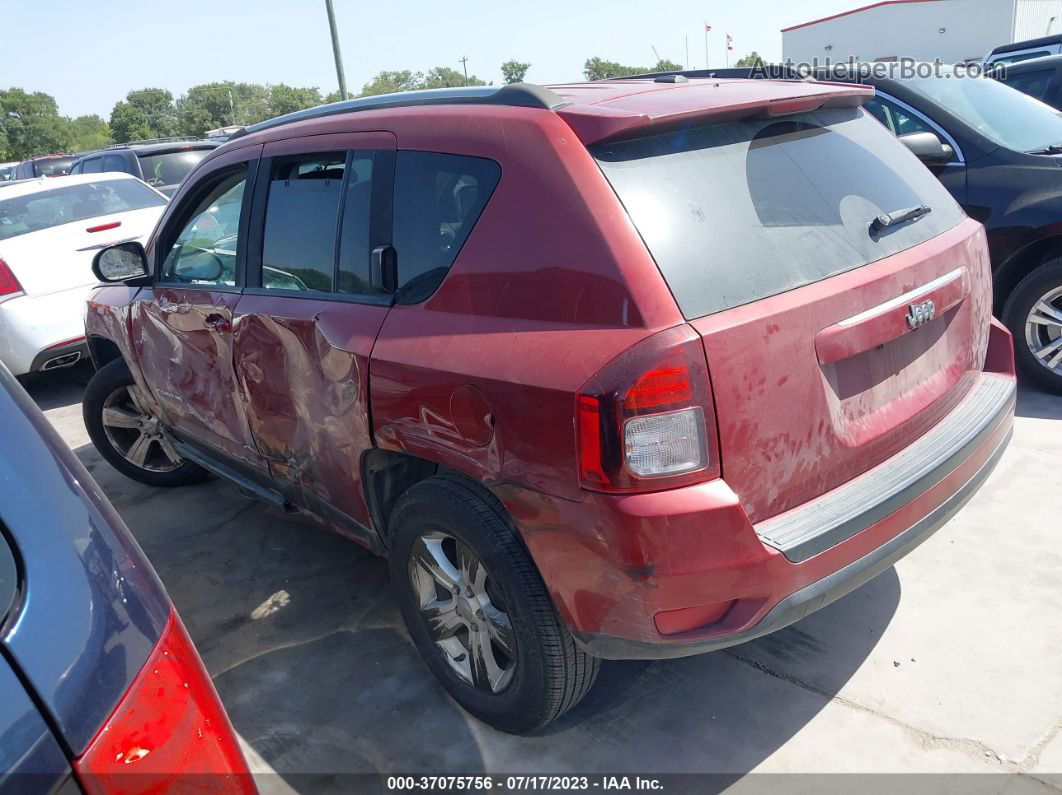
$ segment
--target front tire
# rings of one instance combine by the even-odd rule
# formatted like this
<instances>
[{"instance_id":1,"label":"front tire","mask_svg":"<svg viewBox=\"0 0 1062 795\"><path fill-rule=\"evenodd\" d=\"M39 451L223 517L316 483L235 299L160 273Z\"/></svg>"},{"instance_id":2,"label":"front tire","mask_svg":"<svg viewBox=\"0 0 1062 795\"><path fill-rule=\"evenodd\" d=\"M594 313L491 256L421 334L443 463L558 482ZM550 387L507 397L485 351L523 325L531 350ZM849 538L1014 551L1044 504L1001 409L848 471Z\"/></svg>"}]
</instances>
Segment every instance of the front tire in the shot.
<instances>
[{"instance_id":1,"label":"front tire","mask_svg":"<svg viewBox=\"0 0 1062 795\"><path fill-rule=\"evenodd\" d=\"M1019 282L1006 301L1002 315L1003 321L1013 335L1017 368L1024 377L1045 389L1062 394L1062 258L1055 258L1044 263Z\"/></svg>"},{"instance_id":2,"label":"front tire","mask_svg":"<svg viewBox=\"0 0 1062 795\"><path fill-rule=\"evenodd\" d=\"M148 410L125 362L117 358L97 371L88 383L83 399L83 415L88 434L101 456L120 472L133 479L152 486L181 486L201 481L210 474L198 465L181 457L172 446L157 418Z\"/></svg>"},{"instance_id":3,"label":"front tire","mask_svg":"<svg viewBox=\"0 0 1062 795\"><path fill-rule=\"evenodd\" d=\"M601 663L580 650L558 615L540 576L500 503L456 476L438 475L414 485L400 498L392 514L389 565L405 623L421 656L452 697L471 714L502 732L523 733L543 727L579 702L594 683Z\"/></svg>"}]
</instances>

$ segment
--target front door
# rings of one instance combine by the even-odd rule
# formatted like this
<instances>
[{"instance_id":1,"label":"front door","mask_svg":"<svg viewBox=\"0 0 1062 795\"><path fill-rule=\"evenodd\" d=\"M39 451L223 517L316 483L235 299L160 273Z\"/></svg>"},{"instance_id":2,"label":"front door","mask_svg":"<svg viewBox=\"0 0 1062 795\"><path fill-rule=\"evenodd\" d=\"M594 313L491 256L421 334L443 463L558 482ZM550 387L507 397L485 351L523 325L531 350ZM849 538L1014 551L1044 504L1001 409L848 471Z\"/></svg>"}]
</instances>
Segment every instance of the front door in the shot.
<instances>
[{"instance_id":1,"label":"front door","mask_svg":"<svg viewBox=\"0 0 1062 795\"><path fill-rule=\"evenodd\" d=\"M156 283L138 295L131 312L133 342L141 368L164 421L179 437L209 452L262 471L266 467L252 440L233 367L233 313L241 297L240 276L251 189L261 145L236 150L212 163L212 175L198 180L195 192L180 198L165 218L148 254L155 263Z\"/></svg>"},{"instance_id":2,"label":"front door","mask_svg":"<svg viewBox=\"0 0 1062 795\"><path fill-rule=\"evenodd\" d=\"M383 278L390 256L390 209L396 139L387 132L320 135L265 145L252 212L256 233L249 248L246 290L235 314L235 363L243 386L251 432L279 485L289 496L364 541L370 521L361 485L361 455L373 445L369 421L368 361L378 333L392 303L391 285Z\"/></svg>"}]
</instances>

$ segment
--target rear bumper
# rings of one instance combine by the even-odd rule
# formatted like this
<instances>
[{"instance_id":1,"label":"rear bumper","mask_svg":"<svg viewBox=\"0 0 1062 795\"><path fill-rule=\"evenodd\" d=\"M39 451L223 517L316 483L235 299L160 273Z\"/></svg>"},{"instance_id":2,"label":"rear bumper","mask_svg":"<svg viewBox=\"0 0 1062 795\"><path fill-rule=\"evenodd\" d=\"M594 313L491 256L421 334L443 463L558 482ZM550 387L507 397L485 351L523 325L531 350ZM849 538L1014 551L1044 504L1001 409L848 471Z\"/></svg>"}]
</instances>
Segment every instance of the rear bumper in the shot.
<instances>
[{"instance_id":1,"label":"rear bumper","mask_svg":"<svg viewBox=\"0 0 1062 795\"><path fill-rule=\"evenodd\" d=\"M57 358L66 357L58 366L68 366L87 356L85 341L85 314L87 300L95 285L91 285L39 296L16 296L0 303L0 360L16 375L38 371Z\"/></svg>"},{"instance_id":2,"label":"rear bumper","mask_svg":"<svg viewBox=\"0 0 1062 795\"><path fill-rule=\"evenodd\" d=\"M785 627L861 586L925 540L959 510L990 474L1010 439L1016 390L1012 374L984 373L961 404L921 444L936 455L919 456L919 442L867 473L778 519L800 518L805 531L785 538L769 533L782 525L766 523L753 527L734 492L721 480L658 493L625 496L588 494L578 503L524 504L513 494L500 494L514 516L560 612L581 647L593 656L609 659L653 659L685 656L732 646ZM680 618L662 623L661 614Z\"/></svg>"}]
</instances>

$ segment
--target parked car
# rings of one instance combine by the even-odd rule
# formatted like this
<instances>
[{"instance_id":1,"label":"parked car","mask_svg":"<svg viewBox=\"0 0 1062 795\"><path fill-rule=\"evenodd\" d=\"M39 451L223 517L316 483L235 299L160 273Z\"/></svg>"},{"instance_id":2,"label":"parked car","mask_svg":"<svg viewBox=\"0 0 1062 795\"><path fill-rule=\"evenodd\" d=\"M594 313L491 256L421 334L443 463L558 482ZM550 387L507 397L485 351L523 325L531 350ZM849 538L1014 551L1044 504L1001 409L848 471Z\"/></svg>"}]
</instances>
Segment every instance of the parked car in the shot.
<instances>
[{"instance_id":1,"label":"parked car","mask_svg":"<svg viewBox=\"0 0 1062 795\"><path fill-rule=\"evenodd\" d=\"M97 282L90 266L95 252L110 243L143 239L151 230L166 206L166 197L137 179L123 174L95 174L14 183L0 190L0 361L18 376L73 365L86 353L84 327L85 302Z\"/></svg>"},{"instance_id":2,"label":"parked car","mask_svg":"<svg viewBox=\"0 0 1062 795\"><path fill-rule=\"evenodd\" d=\"M873 95L866 87L792 82L695 80L678 77L605 83L449 89L351 100L253 125L204 159L183 183L146 246L126 243L101 250L93 266L105 286L90 301L85 331L98 369L82 402L87 429L104 459L141 483L175 487L215 472L276 505L305 509L386 557L411 639L443 686L471 713L503 731L531 731L564 713L590 689L602 659L678 657L723 648L784 627L861 585L931 535L982 484L1010 437L1015 391L1011 336L991 315L991 276L985 234L912 154L859 107Z\"/></svg>"},{"instance_id":3,"label":"parked car","mask_svg":"<svg viewBox=\"0 0 1062 795\"><path fill-rule=\"evenodd\" d=\"M14 179L14 172L18 165L18 161L12 162L0 163L0 183Z\"/></svg>"},{"instance_id":4,"label":"parked car","mask_svg":"<svg viewBox=\"0 0 1062 795\"><path fill-rule=\"evenodd\" d=\"M1062 115L1026 95L987 77L956 77L950 74L901 80L888 76L889 64L838 65L812 73L818 79L866 84L875 88L877 95L864 106L928 166L972 218L985 224L993 266L994 310L1015 337L1018 369L1024 377L1046 389L1062 394L1062 173ZM772 66L759 70L711 70L716 75L785 76L784 67Z\"/></svg>"},{"instance_id":5,"label":"parked car","mask_svg":"<svg viewBox=\"0 0 1062 795\"><path fill-rule=\"evenodd\" d=\"M985 58L983 62L983 67L988 68L1018 63L1029 60L1062 53L1062 34L1054 34L1048 36L1030 39L998 46L991 51Z\"/></svg>"},{"instance_id":6,"label":"parked car","mask_svg":"<svg viewBox=\"0 0 1062 795\"><path fill-rule=\"evenodd\" d=\"M0 648L0 793L109 792L164 792L194 774L216 791L254 793L254 785L232 728L211 681L179 617L147 559L98 486L4 366L0 364L0 413L5 418L0 450Z\"/></svg>"},{"instance_id":7,"label":"parked car","mask_svg":"<svg viewBox=\"0 0 1062 795\"><path fill-rule=\"evenodd\" d=\"M39 177L55 177L67 174L77 155L61 154L52 154L23 160L16 167L12 179L31 179Z\"/></svg>"},{"instance_id":8,"label":"parked car","mask_svg":"<svg viewBox=\"0 0 1062 795\"><path fill-rule=\"evenodd\" d=\"M124 172L138 178L170 197L185 176L212 150L218 146L219 142L180 139L151 142L134 142L113 146L107 149L82 155L71 167L71 174L86 174L106 172Z\"/></svg>"},{"instance_id":9,"label":"parked car","mask_svg":"<svg viewBox=\"0 0 1062 795\"><path fill-rule=\"evenodd\" d=\"M1020 62L988 74L993 78L1056 109L1062 107L1062 55L1055 55Z\"/></svg>"}]
</instances>

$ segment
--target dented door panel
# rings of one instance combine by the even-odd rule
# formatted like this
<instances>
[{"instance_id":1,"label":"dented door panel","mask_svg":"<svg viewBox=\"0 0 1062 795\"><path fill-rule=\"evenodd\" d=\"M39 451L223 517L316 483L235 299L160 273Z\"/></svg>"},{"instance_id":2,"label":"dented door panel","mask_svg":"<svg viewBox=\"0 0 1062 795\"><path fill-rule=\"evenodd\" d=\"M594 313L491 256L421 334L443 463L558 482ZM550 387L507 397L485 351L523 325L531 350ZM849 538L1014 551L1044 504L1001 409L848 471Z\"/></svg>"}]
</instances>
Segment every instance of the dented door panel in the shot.
<instances>
[{"instance_id":1,"label":"dented door panel","mask_svg":"<svg viewBox=\"0 0 1062 795\"><path fill-rule=\"evenodd\" d=\"M369 424L368 361L375 339L389 308L343 301L248 294L240 302L236 318L235 359L251 432L273 475L291 489L305 493L308 503L322 500L361 525L371 525L361 483L360 463L363 452L373 445Z\"/></svg>"}]
</instances>

